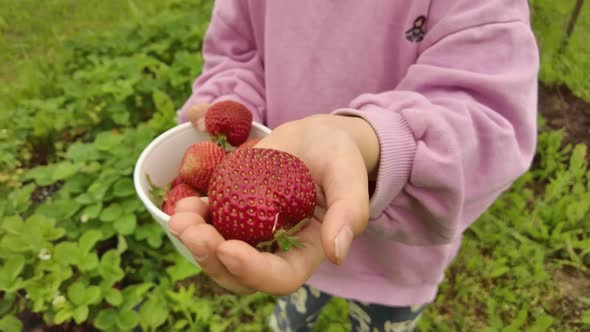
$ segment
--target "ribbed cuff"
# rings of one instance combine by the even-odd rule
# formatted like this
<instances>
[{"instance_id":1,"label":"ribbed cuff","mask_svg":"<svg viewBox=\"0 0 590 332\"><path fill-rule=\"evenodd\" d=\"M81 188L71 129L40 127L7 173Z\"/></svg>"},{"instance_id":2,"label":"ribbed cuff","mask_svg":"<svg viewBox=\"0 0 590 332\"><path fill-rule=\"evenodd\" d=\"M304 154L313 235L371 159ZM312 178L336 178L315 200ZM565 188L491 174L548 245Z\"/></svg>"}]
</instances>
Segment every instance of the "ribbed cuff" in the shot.
<instances>
[{"instance_id":1,"label":"ribbed cuff","mask_svg":"<svg viewBox=\"0 0 590 332\"><path fill-rule=\"evenodd\" d=\"M342 109L336 110L333 114L338 115L357 116L363 118L372 126L376 133L379 140L380 148L380 158L375 191L370 200L370 215L371 219L375 219L381 214L385 207L389 205L400 192L409 179L416 150L416 141L406 121L399 112L388 110L372 105L366 105L361 110L349 109Z\"/></svg>"}]
</instances>

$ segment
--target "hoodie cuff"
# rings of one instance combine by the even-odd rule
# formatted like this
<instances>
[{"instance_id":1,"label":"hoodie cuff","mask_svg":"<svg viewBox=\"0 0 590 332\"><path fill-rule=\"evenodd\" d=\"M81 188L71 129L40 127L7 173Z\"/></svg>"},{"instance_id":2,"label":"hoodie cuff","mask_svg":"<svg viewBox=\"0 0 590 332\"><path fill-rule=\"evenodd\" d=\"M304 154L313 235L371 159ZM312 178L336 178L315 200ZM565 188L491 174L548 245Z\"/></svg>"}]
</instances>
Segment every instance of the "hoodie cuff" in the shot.
<instances>
[{"instance_id":1,"label":"hoodie cuff","mask_svg":"<svg viewBox=\"0 0 590 332\"><path fill-rule=\"evenodd\" d=\"M370 199L370 215L371 219L376 219L401 191L409 179L416 150L416 141L409 126L403 116L398 112L394 112L372 105L366 105L361 110L351 109L340 109L333 112L334 115L355 116L362 118L368 122L376 132L380 146L380 158L375 190Z\"/></svg>"}]
</instances>

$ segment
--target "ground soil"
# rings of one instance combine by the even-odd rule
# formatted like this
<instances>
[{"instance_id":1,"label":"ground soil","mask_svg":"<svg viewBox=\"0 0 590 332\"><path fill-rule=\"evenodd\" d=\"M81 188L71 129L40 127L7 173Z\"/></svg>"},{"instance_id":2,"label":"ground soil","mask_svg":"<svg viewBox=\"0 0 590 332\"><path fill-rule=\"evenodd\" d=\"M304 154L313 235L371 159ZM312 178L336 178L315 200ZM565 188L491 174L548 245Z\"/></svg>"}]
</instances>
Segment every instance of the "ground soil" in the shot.
<instances>
[{"instance_id":1,"label":"ground soil","mask_svg":"<svg viewBox=\"0 0 590 332\"><path fill-rule=\"evenodd\" d=\"M539 89L539 112L547 121L548 126L553 129L565 128L564 144L571 144L584 143L590 147L590 102L580 99L575 96L566 88L559 86L550 87L541 85Z\"/></svg>"}]
</instances>

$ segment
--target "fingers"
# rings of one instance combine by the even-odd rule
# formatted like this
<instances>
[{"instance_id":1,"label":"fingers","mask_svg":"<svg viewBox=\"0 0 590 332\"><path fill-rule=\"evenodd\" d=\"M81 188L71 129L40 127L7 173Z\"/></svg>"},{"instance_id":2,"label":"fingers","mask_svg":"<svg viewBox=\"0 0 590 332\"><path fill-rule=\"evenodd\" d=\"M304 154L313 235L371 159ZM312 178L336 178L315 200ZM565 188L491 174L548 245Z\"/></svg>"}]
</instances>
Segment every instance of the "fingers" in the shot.
<instances>
[{"instance_id":1,"label":"fingers","mask_svg":"<svg viewBox=\"0 0 590 332\"><path fill-rule=\"evenodd\" d=\"M175 210L175 214L172 215L168 223L168 228L171 233L178 237L185 229L192 225L196 225L206 223L206 219L208 216L209 206L197 197L188 197L177 202Z\"/></svg>"},{"instance_id":2,"label":"fingers","mask_svg":"<svg viewBox=\"0 0 590 332\"><path fill-rule=\"evenodd\" d=\"M202 216L196 213L192 212L179 212L181 213L176 213L170 217L168 224L169 232L178 237L186 230L190 227L202 224L206 224L206 222Z\"/></svg>"},{"instance_id":3,"label":"fingers","mask_svg":"<svg viewBox=\"0 0 590 332\"><path fill-rule=\"evenodd\" d=\"M209 206L199 198L195 197L189 197L178 201L175 213L170 219L168 226L171 233L175 235L192 254L195 260L204 271L208 275L218 284L228 290L240 294L251 294L255 290L245 286L234 278L216 256L217 247L226 240L223 238L212 225L206 223L205 219L209 211Z\"/></svg>"},{"instance_id":4,"label":"fingers","mask_svg":"<svg viewBox=\"0 0 590 332\"><path fill-rule=\"evenodd\" d=\"M261 252L242 241L232 240L222 243L217 250L217 255L219 259L236 280L241 284L253 289L257 289L263 292L275 295L283 295L290 294L301 286L317 268L324 258L323 251L319 237L320 225L318 221L313 221L296 235L304 247L302 248L293 248L286 252L269 253Z\"/></svg>"},{"instance_id":5,"label":"fingers","mask_svg":"<svg viewBox=\"0 0 590 332\"><path fill-rule=\"evenodd\" d=\"M190 226L183 231L179 236L180 241L186 246L205 273L217 283L226 289L239 294L249 294L254 292L254 289L245 286L235 279L228 271L225 266L221 263L216 254L218 247L225 242L224 238L220 235L214 227L208 224L199 224Z\"/></svg>"},{"instance_id":6,"label":"fingers","mask_svg":"<svg viewBox=\"0 0 590 332\"><path fill-rule=\"evenodd\" d=\"M204 120L205 114L210 106L210 104L206 103L196 104L191 106L187 111L187 118L196 129L203 131L205 131L205 124Z\"/></svg>"},{"instance_id":7,"label":"fingers","mask_svg":"<svg viewBox=\"0 0 590 332\"><path fill-rule=\"evenodd\" d=\"M321 177L320 183L325 195L327 209L322 222L321 237L326 256L335 264L341 264L348 254L353 237L361 233L366 227L369 217L369 205L368 182L367 176L359 176L359 174L366 174L366 168L361 158L353 158L342 156L342 158L335 158L325 169Z\"/></svg>"},{"instance_id":8,"label":"fingers","mask_svg":"<svg viewBox=\"0 0 590 332\"><path fill-rule=\"evenodd\" d=\"M183 212L192 212L196 213L200 215L204 218L206 218L209 212L209 205L200 198L196 197L188 197L181 200L176 203L175 211L176 213Z\"/></svg>"}]
</instances>

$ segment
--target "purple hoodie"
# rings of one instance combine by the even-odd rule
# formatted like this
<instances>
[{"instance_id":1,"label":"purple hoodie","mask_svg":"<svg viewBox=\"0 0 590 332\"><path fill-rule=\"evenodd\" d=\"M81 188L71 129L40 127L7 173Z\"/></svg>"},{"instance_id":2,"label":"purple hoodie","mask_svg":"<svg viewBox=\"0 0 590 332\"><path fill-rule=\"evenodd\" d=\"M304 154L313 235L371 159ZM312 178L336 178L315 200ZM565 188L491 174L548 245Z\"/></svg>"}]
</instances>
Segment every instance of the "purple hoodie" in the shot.
<instances>
[{"instance_id":1,"label":"purple hoodie","mask_svg":"<svg viewBox=\"0 0 590 332\"><path fill-rule=\"evenodd\" d=\"M369 1L347 0L250 1L217 0L203 46L204 68L192 87L194 92L179 113L179 121L185 121L184 109L194 103L233 99L246 105L254 112L254 119L272 128L289 121L320 113L355 115L364 118L376 131L380 144L380 161L375 191L371 198L371 219L367 230L353 241L348 259L339 267L326 261L308 282L312 286L334 295L366 302L400 306L424 304L433 301L446 269L458 252L464 230L480 216L511 183L529 167L535 150L536 138L538 50L529 22L529 8L526 0L374 0Z\"/></svg>"}]
</instances>

